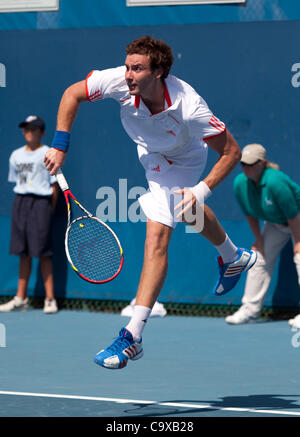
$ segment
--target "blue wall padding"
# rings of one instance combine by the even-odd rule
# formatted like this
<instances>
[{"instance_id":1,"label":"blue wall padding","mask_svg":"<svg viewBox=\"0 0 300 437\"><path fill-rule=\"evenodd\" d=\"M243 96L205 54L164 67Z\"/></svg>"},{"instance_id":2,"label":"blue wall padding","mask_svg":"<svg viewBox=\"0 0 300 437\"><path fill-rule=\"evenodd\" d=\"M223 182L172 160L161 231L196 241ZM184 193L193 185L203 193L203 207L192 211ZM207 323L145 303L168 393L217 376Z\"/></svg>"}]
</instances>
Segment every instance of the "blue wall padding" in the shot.
<instances>
[{"instance_id":1,"label":"blue wall padding","mask_svg":"<svg viewBox=\"0 0 300 437\"><path fill-rule=\"evenodd\" d=\"M11 209L13 196L12 187L7 181L8 159L12 150L22 145L23 141L18 124L25 116L37 113L47 121L45 143L50 144L54 133L58 105L62 94L67 86L86 77L91 70L123 65L125 57L125 45L138 36L150 34L165 40L173 47L175 61L172 72L192 85L207 101L212 110L229 128L241 147L251 142L260 142L267 148L269 159L279 163L282 169L300 184L299 163L299 99L300 88L292 86L292 66L299 61L300 21L272 21L264 22L201 24L179 24L71 29L6 31L0 32L0 62L6 66L6 88L0 88L0 130L1 136L0 189L1 294L15 293L19 261L8 254ZM138 161L135 146L125 133L120 123L118 103L111 101L93 103L83 103L71 134L71 147L64 170L74 193L87 208L95 212L101 200L95 197L100 186L112 186L117 191L120 179L127 178L128 189L134 186L146 186L143 170ZM216 251L203 238L193 234L186 234L183 224L177 228L171 241L169 274L161 295L162 300L171 301L213 303L240 303L245 277L230 294L217 299L210 293L217 279ZM63 238L65 222L65 207L61 198L53 229L55 253L54 259L56 292L59 296L89 298L132 299L135 294L142 265L145 230L145 223L111 223L112 227L119 235L125 251L124 269L116 280L106 285L96 286L82 282L67 265L63 250ZM228 233L239 246L250 246L253 238L232 191L232 180L241 170L238 165L228 178L214 192L209 202ZM292 259L292 251L289 247L283 260L279 263L266 301L267 305L296 305L299 300L299 289ZM43 294L42 280L35 272L30 283L30 294ZM205 175L217 159L216 153L210 151Z\"/></svg>"}]
</instances>

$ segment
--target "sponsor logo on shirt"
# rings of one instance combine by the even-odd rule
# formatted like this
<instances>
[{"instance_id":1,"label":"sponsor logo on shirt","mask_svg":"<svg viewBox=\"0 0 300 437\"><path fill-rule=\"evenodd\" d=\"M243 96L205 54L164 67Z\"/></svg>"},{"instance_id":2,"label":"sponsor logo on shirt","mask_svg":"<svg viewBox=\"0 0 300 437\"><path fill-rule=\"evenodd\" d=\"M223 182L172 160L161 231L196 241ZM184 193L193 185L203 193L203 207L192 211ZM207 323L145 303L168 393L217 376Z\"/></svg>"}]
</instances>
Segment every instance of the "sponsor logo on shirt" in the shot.
<instances>
[{"instance_id":1,"label":"sponsor logo on shirt","mask_svg":"<svg viewBox=\"0 0 300 437\"><path fill-rule=\"evenodd\" d=\"M223 132L225 129L225 124L218 119L218 118L213 115L210 119L209 124L218 131Z\"/></svg>"},{"instance_id":2,"label":"sponsor logo on shirt","mask_svg":"<svg viewBox=\"0 0 300 437\"><path fill-rule=\"evenodd\" d=\"M151 169L153 171L160 172L160 167L161 166L157 165L158 166Z\"/></svg>"},{"instance_id":3,"label":"sponsor logo on shirt","mask_svg":"<svg viewBox=\"0 0 300 437\"><path fill-rule=\"evenodd\" d=\"M166 131L169 135L170 134L174 136L176 136L176 135L173 130L168 130Z\"/></svg>"}]
</instances>

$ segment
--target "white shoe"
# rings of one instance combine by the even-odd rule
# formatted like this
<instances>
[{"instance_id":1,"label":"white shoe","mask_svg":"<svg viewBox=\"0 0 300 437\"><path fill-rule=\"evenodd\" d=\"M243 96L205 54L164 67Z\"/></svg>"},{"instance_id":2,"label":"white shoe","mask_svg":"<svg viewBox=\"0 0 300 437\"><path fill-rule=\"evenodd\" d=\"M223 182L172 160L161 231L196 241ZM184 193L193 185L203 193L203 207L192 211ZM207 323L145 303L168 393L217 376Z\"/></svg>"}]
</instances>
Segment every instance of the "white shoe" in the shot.
<instances>
[{"instance_id":1,"label":"white shoe","mask_svg":"<svg viewBox=\"0 0 300 437\"><path fill-rule=\"evenodd\" d=\"M298 328L300 329L300 314L298 315L294 318L289 320L288 322L291 327Z\"/></svg>"},{"instance_id":2,"label":"white shoe","mask_svg":"<svg viewBox=\"0 0 300 437\"><path fill-rule=\"evenodd\" d=\"M166 316L167 312L165 308L164 309L164 305L156 301L154 305L150 314L150 317L162 317ZM121 314L121 316L132 317L135 304L135 299L133 299L129 305L122 309Z\"/></svg>"},{"instance_id":3,"label":"white shoe","mask_svg":"<svg viewBox=\"0 0 300 437\"><path fill-rule=\"evenodd\" d=\"M44 313L48 314L52 314L57 312L58 310L57 304L55 299L48 299L46 298L44 302L44 310L43 308Z\"/></svg>"},{"instance_id":4,"label":"white shoe","mask_svg":"<svg viewBox=\"0 0 300 437\"><path fill-rule=\"evenodd\" d=\"M241 324L250 323L256 320L257 318L256 316L250 315L248 311L245 308L241 307L235 313L231 315L226 317L225 320L227 323L236 325Z\"/></svg>"},{"instance_id":5,"label":"white shoe","mask_svg":"<svg viewBox=\"0 0 300 437\"><path fill-rule=\"evenodd\" d=\"M130 304L128 305L121 310L121 316L130 317L132 317L133 313L133 306Z\"/></svg>"},{"instance_id":6,"label":"white shoe","mask_svg":"<svg viewBox=\"0 0 300 437\"><path fill-rule=\"evenodd\" d=\"M7 312L19 310L20 311L26 311L28 307L28 298L22 299L16 295L13 299L4 304L0 305L0 312Z\"/></svg>"},{"instance_id":7,"label":"white shoe","mask_svg":"<svg viewBox=\"0 0 300 437\"><path fill-rule=\"evenodd\" d=\"M162 317L166 316L167 312L163 304L156 301L153 307L151 312L150 317Z\"/></svg>"}]
</instances>

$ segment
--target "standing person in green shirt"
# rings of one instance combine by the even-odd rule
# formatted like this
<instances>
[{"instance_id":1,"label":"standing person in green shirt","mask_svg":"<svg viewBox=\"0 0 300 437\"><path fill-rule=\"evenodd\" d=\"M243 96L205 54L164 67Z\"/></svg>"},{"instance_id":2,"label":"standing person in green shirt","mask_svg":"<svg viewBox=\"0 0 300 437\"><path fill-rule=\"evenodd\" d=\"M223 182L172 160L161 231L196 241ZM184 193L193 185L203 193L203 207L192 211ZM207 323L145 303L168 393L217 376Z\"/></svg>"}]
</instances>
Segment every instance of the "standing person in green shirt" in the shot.
<instances>
[{"instance_id":1,"label":"standing person in green shirt","mask_svg":"<svg viewBox=\"0 0 300 437\"><path fill-rule=\"evenodd\" d=\"M257 262L248 273L241 307L232 315L225 318L226 322L230 324L238 324L247 323L257 318L263 306L264 300L270 284L278 256L288 240L292 239L294 247L294 260L297 270L299 286L300 286L300 186L287 175L279 169L278 165L268 162L265 148L259 144L248 144L242 151L241 163L243 171L234 179L234 192L238 202L244 213L255 238L252 248L258 252ZM288 321L292 327L300 328L300 314ZM260 220L264 221L264 226L260 228Z\"/></svg>"}]
</instances>

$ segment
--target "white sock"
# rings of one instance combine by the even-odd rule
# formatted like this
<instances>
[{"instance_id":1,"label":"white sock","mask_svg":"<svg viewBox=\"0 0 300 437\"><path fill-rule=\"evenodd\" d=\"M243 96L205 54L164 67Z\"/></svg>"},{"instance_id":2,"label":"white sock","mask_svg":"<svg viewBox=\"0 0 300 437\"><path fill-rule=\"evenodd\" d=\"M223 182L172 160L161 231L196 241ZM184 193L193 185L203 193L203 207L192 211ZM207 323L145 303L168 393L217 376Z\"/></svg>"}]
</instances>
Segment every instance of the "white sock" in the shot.
<instances>
[{"instance_id":1,"label":"white sock","mask_svg":"<svg viewBox=\"0 0 300 437\"><path fill-rule=\"evenodd\" d=\"M134 340L136 341L140 341L142 337L142 333L147 321L148 317L150 316L151 310L150 308L143 306L135 305L133 311L133 315L129 323L126 327L126 328L132 335Z\"/></svg>"},{"instance_id":2,"label":"white sock","mask_svg":"<svg viewBox=\"0 0 300 437\"><path fill-rule=\"evenodd\" d=\"M221 256L224 263L229 263L233 261L237 257L237 253L238 249L231 240L226 233L226 237L224 242L220 245L215 247Z\"/></svg>"}]
</instances>

